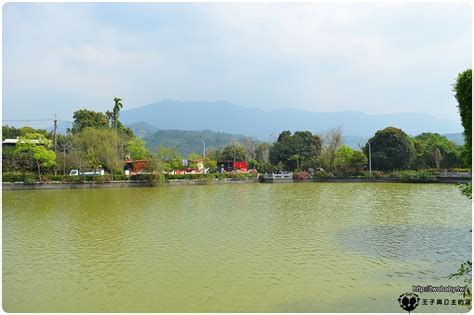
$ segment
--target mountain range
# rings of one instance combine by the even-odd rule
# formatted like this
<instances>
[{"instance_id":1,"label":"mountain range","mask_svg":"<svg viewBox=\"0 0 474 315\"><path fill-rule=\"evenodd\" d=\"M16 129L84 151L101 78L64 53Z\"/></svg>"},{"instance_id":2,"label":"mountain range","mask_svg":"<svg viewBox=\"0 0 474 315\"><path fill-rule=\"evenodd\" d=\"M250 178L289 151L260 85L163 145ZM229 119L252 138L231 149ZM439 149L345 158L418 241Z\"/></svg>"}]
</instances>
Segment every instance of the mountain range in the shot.
<instances>
[{"instance_id":1,"label":"mountain range","mask_svg":"<svg viewBox=\"0 0 474 315\"><path fill-rule=\"evenodd\" d=\"M208 130L197 131L177 130L159 130L144 137L143 138L148 148L154 153L159 146L176 148L184 157L193 152L202 154L204 149L204 144L205 144L207 151L222 148L233 143L250 144L253 139L245 136L212 131ZM134 132L136 134L135 129Z\"/></svg>"},{"instance_id":2,"label":"mountain range","mask_svg":"<svg viewBox=\"0 0 474 315\"><path fill-rule=\"evenodd\" d=\"M379 114L375 115L354 111L332 112L314 112L296 109L282 109L267 111L255 108L242 106L222 101L211 102L197 101L178 101L165 99L145 106L122 111L120 118L124 124L142 128L143 134L151 131L171 129L176 130L213 130L226 133L243 135L263 140L274 140L282 130L289 130L293 132L299 130L306 130L316 133L321 133L331 128L341 127L344 135L363 138L372 136L375 132L388 126L392 126L400 128L410 135L415 135L423 132L452 133L458 133L462 131L462 127L459 121L440 118L424 113Z\"/></svg>"}]
</instances>

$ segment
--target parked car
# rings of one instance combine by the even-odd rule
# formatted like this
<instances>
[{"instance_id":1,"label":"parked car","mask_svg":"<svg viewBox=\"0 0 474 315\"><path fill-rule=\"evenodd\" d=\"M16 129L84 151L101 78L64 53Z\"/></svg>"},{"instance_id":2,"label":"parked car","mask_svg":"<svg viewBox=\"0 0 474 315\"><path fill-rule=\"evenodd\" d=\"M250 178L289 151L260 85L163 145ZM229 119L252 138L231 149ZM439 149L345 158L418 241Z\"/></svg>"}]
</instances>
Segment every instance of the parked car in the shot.
<instances>
[{"instance_id":1,"label":"parked car","mask_svg":"<svg viewBox=\"0 0 474 315\"><path fill-rule=\"evenodd\" d=\"M72 169L69 174L69 176L77 176L81 175L90 176L98 175L99 176L103 176L105 173L106 172L102 169L96 171L92 171L80 172L80 171L76 169Z\"/></svg>"}]
</instances>

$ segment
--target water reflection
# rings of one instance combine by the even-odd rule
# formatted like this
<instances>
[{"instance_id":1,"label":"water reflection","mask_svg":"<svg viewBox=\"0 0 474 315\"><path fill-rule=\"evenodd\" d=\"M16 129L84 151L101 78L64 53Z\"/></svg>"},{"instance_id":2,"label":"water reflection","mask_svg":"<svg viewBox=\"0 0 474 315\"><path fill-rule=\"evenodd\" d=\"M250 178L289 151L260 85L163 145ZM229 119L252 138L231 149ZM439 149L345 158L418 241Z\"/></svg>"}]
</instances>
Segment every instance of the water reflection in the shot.
<instances>
[{"instance_id":1,"label":"water reflection","mask_svg":"<svg viewBox=\"0 0 474 315\"><path fill-rule=\"evenodd\" d=\"M376 225L370 226L364 225L349 228L341 232L338 237L341 244L349 249L365 254L378 257L401 260L448 261L463 261L468 259L471 251L471 235L468 229L454 228L441 228L427 227L412 225Z\"/></svg>"},{"instance_id":2,"label":"water reflection","mask_svg":"<svg viewBox=\"0 0 474 315\"><path fill-rule=\"evenodd\" d=\"M52 191L12 191L3 193L3 300L6 311L80 312L184 312L381 311L399 312L399 306L393 303L393 297L410 288L414 280L424 282L441 281L470 254L470 203L451 185L296 183L276 185L233 185Z\"/></svg>"}]
</instances>

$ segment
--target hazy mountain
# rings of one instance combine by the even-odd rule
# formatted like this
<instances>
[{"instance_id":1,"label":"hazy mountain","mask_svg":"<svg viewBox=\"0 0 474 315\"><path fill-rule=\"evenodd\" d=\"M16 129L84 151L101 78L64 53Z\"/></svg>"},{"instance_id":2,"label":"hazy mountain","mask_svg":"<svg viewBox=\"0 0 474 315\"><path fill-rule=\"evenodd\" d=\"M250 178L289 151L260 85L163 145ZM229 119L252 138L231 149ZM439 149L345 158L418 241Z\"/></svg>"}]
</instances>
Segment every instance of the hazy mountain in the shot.
<instances>
[{"instance_id":1,"label":"hazy mountain","mask_svg":"<svg viewBox=\"0 0 474 315\"><path fill-rule=\"evenodd\" d=\"M344 135L343 139L344 143L353 148L354 149L359 149L361 145L363 147L371 136L358 136ZM444 136L449 140L459 145L465 144L464 143L464 138L462 133L453 133L449 134L442 134L442 136Z\"/></svg>"},{"instance_id":2,"label":"hazy mountain","mask_svg":"<svg viewBox=\"0 0 474 315\"><path fill-rule=\"evenodd\" d=\"M132 129L135 135L141 138L144 138L154 133L160 129L143 121L139 121L141 122L135 122L126 126Z\"/></svg>"},{"instance_id":3,"label":"hazy mountain","mask_svg":"<svg viewBox=\"0 0 474 315\"><path fill-rule=\"evenodd\" d=\"M372 135L378 130L391 125L402 129L409 134L414 135L424 132L455 133L462 131L461 122L445 119L440 119L429 114L415 113L410 113L371 115L360 112L347 111L341 112L315 112L293 109L266 111L260 109L241 106L222 101L214 102L198 102L163 100L158 102L141 107L122 111L120 118L123 123L128 124L142 121L161 129L201 130L205 129L216 130L233 134L239 134L256 137L260 139L267 140L276 138L281 131L286 130L294 131L299 130L308 130L318 134L330 128L341 126L344 134L354 136L367 136Z\"/></svg>"},{"instance_id":4,"label":"hazy mountain","mask_svg":"<svg viewBox=\"0 0 474 315\"><path fill-rule=\"evenodd\" d=\"M187 156L189 153L194 152L201 154L203 153L203 144L201 139L205 142L206 148L208 151L213 149L222 148L234 142L239 142L243 144L253 139L245 136L207 130L198 131L176 130L159 130L154 133L145 137L144 139L149 149L155 151L157 147L162 146L171 147L175 147L183 156Z\"/></svg>"},{"instance_id":5,"label":"hazy mountain","mask_svg":"<svg viewBox=\"0 0 474 315\"><path fill-rule=\"evenodd\" d=\"M455 142L456 144L460 145L464 144L464 138L463 133L452 133L448 134L442 134L451 141Z\"/></svg>"}]
</instances>

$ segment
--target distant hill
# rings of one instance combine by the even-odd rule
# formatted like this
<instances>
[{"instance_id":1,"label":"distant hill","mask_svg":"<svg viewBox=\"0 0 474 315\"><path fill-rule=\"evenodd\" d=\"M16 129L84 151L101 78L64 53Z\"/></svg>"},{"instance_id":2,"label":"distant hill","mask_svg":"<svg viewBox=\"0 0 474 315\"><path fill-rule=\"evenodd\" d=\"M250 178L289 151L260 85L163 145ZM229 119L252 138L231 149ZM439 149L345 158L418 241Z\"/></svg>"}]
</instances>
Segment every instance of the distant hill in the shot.
<instances>
[{"instance_id":1,"label":"distant hill","mask_svg":"<svg viewBox=\"0 0 474 315\"><path fill-rule=\"evenodd\" d=\"M286 130L294 131L299 130L306 130L316 133L321 133L330 128L341 126L344 134L349 135L367 137L388 126L394 126L402 129L410 135L414 135L424 132L436 132L441 134L462 132L461 122L445 119L440 119L429 114L415 113L410 113L375 115L371 115L360 112L347 111L343 112L315 112L293 109L266 111L255 108L245 107L222 101L216 102L205 102L175 101L167 99L141 107L122 111L120 118L123 123L130 124L142 121L161 129L188 130L218 130L226 133L250 136L264 140L275 139L281 131Z\"/></svg>"},{"instance_id":2,"label":"distant hill","mask_svg":"<svg viewBox=\"0 0 474 315\"><path fill-rule=\"evenodd\" d=\"M343 139L344 143L353 148L354 149L359 149L360 147L365 145L370 137L368 136L365 137L361 136L352 136L348 135L348 136L344 135ZM462 133L452 133L450 134L441 134L444 136L449 140L459 145L465 144L464 143L464 138Z\"/></svg>"},{"instance_id":3,"label":"distant hill","mask_svg":"<svg viewBox=\"0 0 474 315\"><path fill-rule=\"evenodd\" d=\"M452 133L448 134L444 134L445 137L457 144L460 145L464 144L464 138L463 133Z\"/></svg>"},{"instance_id":4,"label":"distant hill","mask_svg":"<svg viewBox=\"0 0 474 315\"><path fill-rule=\"evenodd\" d=\"M234 142L239 142L243 144L246 141L251 141L251 138L245 136L212 131L208 130L197 131L175 130L159 130L154 133L145 137L144 139L149 149L155 151L159 146L174 147L184 156L186 156L190 153L194 152L202 154L203 150L203 145L200 139L204 140L207 150L222 148Z\"/></svg>"},{"instance_id":5,"label":"distant hill","mask_svg":"<svg viewBox=\"0 0 474 315\"><path fill-rule=\"evenodd\" d=\"M141 122L136 122L128 125L126 126L132 129L135 135L141 138L144 138L154 133L160 129L156 127L151 125L150 124L143 121L139 121Z\"/></svg>"}]
</instances>

